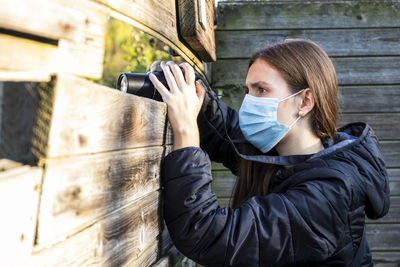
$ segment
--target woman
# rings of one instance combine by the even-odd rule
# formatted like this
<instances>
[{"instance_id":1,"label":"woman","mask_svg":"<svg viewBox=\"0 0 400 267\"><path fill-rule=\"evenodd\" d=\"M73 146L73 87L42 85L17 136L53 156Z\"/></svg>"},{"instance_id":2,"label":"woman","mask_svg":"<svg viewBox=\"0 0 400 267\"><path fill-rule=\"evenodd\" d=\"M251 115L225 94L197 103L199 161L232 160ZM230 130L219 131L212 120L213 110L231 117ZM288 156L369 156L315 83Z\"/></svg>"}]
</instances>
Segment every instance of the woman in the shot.
<instances>
[{"instance_id":1,"label":"woman","mask_svg":"<svg viewBox=\"0 0 400 267\"><path fill-rule=\"evenodd\" d=\"M152 74L150 78L168 106L168 116L174 133L174 150L165 157L163 165L163 181L165 197L164 217L175 246L186 256L206 266L372 266L371 254L364 235L365 215L372 219L380 218L387 213L389 206L389 191L387 174L375 134L366 123L349 124L336 131L337 107L337 80L333 65L326 53L313 42L304 40L290 40L267 48L256 53L251 57L246 80L247 94L238 113L217 99L212 91L206 92L195 79L193 69L187 64L182 64L185 76L179 67L172 62L160 64L168 82L169 92ZM233 208L219 207L214 194L210 188L212 178L210 159L221 162L238 176L232 203ZM262 154L265 156L247 157L235 151L225 132L232 138L237 140L244 139L251 143L239 146L243 154ZM156 61L151 70L158 65Z\"/></svg>"}]
</instances>

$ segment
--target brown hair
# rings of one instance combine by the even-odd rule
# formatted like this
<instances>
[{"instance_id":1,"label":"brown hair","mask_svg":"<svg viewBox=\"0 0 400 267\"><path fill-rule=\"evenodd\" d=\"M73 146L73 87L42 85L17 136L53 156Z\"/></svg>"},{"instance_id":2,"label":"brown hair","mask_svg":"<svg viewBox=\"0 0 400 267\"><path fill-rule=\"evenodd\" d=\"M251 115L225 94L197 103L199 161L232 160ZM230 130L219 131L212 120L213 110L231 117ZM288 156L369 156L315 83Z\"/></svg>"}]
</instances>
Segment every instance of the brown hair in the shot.
<instances>
[{"instance_id":1,"label":"brown hair","mask_svg":"<svg viewBox=\"0 0 400 267\"><path fill-rule=\"evenodd\" d=\"M288 85L289 89L294 93L306 88L310 88L315 100L315 105L310 115L311 126L315 135L322 140L333 137L336 131L336 123L338 115L337 104L337 79L334 67L329 57L318 45L311 41L300 39L292 39L274 45L259 51L252 55L250 59L248 69L258 59L264 60L274 67L282 76ZM253 196L259 196L268 194L269 183L271 178L278 166L248 161L242 159L240 163L237 181L232 196L231 205L235 208L239 207L241 203ZM248 145L244 148L244 152L248 154L260 154L258 150L250 145ZM278 155L274 149L267 154L274 155Z\"/></svg>"}]
</instances>

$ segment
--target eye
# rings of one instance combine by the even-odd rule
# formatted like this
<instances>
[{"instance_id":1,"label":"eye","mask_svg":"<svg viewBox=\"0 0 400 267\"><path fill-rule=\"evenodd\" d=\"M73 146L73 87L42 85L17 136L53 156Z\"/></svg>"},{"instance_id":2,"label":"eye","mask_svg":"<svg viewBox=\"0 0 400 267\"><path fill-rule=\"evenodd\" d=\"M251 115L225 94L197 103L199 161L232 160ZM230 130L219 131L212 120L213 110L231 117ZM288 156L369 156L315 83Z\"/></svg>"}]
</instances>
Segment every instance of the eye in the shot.
<instances>
[{"instance_id":1,"label":"eye","mask_svg":"<svg viewBox=\"0 0 400 267\"><path fill-rule=\"evenodd\" d=\"M249 93L249 88L248 87L244 85L244 89L246 95L247 94Z\"/></svg>"},{"instance_id":2,"label":"eye","mask_svg":"<svg viewBox=\"0 0 400 267\"><path fill-rule=\"evenodd\" d=\"M263 94L261 93L266 93L268 90L262 87L258 87L258 88L259 93Z\"/></svg>"}]
</instances>

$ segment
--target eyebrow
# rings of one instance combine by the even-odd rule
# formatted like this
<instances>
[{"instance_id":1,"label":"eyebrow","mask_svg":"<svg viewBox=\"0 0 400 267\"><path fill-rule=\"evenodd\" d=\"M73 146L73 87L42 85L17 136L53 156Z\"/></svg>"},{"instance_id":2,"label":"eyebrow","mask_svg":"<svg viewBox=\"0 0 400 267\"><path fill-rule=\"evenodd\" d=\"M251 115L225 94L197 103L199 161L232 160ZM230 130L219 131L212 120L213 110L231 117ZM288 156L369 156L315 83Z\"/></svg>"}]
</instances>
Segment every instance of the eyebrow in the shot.
<instances>
[{"instance_id":1,"label":"eyebrow","mask_svg":"<svg viewBox=\"0 0 400 267\"><path fill-rule=\"evenodd\" d=\"M259 82L251 83L250 86L253 87L262 86L266 86L271 87L271 85L267 82L261 81L257 81ZM245 87L247 87L247 84L245 84Z\"/></svg>"}]
</instances>

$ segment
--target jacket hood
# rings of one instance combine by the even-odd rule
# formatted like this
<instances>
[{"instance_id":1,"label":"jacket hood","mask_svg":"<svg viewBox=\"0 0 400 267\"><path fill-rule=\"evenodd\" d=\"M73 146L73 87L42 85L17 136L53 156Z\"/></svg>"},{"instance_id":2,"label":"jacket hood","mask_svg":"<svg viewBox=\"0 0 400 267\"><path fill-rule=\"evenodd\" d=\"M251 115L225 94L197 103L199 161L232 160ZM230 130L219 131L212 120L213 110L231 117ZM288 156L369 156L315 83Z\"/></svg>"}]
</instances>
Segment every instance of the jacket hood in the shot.
<instances>
[{"instance_id":1,"label":"jacket hood","mask_svg":"<svg viewBox=\"0 0 400 267\"><path fill-rule=\"evenodd\" d=\"M344 155L351 163L355 165L358 171L364 179L359 185L364 194L366 207L365 208L366 215L371 219L376 219L382 217L388 212L389 206L389 186L388 177L383 157L380 151L377 137L372 129L367 123L359 122L346 125L338 130L336 136L328 142L328 147L320 152L314 155L314 157L320 156L337 155Z\"/></svg>"}]
</instances>

